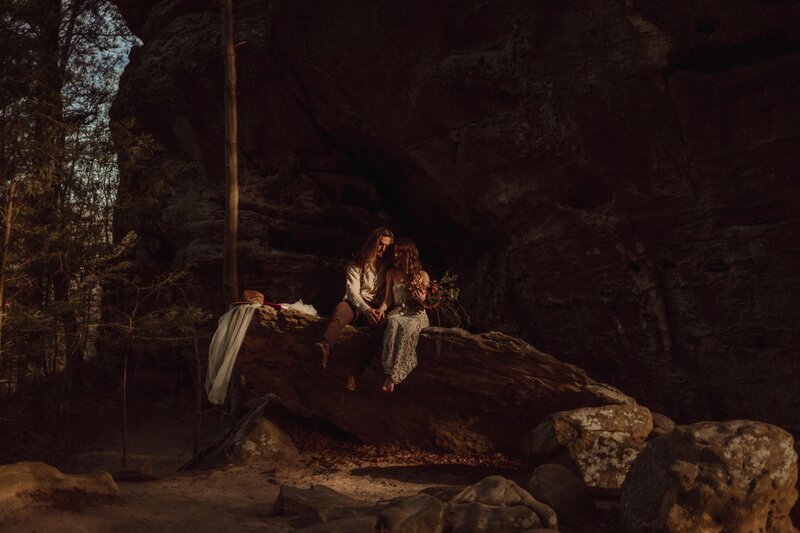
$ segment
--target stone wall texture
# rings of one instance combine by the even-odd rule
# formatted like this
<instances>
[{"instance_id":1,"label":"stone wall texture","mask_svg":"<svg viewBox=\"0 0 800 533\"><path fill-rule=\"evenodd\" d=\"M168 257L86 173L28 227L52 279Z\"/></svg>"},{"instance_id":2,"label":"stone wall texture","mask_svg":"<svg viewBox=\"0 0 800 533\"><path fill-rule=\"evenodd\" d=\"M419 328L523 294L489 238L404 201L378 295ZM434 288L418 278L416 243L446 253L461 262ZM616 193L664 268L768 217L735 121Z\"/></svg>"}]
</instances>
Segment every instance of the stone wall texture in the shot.
<instances>
[{"instance_id":1,"label":"stone wall texture","mask_svg":"<svg viewBox=\"0 0 800 533\"><path fill-rule=\"evenodd\" d=\"M798 430L800 261L800 8L795 0L531 0L385 1L240 0L236 2L241 164L240 268L243 288L261 289L272 302L303 298L325 312L343 294L342 265L374 225L386 224L418 240L427 266L435 276L447 268L459 274L474 328L518 335L536 347L582 367L599 380L615 384L646 405L682 421L727 417L760 419ZM116 235L135 229L143 237L137 263L144 271L189 266L196 298L207 307L221 311L221 255L223 228L223 65L220 7L209 0L116 0L142 44L133 51L111 114L118 125L130 117L163 148L134 163L118 135L123 158Z\"/></svg>"}]
</instances>

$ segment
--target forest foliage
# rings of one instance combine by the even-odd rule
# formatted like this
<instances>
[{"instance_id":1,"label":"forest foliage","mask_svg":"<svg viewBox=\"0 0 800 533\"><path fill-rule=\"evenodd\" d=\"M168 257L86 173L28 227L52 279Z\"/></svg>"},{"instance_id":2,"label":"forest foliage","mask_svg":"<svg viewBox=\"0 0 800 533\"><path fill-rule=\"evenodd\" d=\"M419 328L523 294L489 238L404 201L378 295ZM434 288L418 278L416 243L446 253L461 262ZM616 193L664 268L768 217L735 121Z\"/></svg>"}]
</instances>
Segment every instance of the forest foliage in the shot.
<instances>
[{"instance_id":1,"label":"forest foliage","mask_svg":"<svg viewBox=\"0 0 800 533\"><path fill-rule=\"evenodd\" d=\"M136 43L111 0L0 0L0 212L2 256L0 287L0 400L36 390L36 384L58 375L66 395L79 393L87 384L82 374L88 360L105 358L111 368L119 368L133 346L145 351L179 343L195 357L197 328L208 323L208 315L191 304L181 292L181 272L169 272L156 279L139 279L131 273L129 259L138 239L134 234L113 238L113 221L118 205L118 151L127 151L124 164L133 164L158 148L148 137L136 134L133 122L120 120L112 133L108 113L130 47ZM10 415L0 411L0 422Z\"/></svg>"}]
</instances>

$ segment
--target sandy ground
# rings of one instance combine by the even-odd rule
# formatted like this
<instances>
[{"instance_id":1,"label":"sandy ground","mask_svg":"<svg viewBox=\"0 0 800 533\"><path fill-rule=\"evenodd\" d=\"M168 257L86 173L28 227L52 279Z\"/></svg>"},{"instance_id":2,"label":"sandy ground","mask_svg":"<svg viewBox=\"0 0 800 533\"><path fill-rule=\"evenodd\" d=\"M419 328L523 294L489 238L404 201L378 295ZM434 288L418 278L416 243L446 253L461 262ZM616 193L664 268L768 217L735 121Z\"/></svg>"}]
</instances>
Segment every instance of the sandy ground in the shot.
<instances>
[{"instance_id":1,"label":"sandy ground","mask_svg":"<svg viewBox=\"0 0 800 533\"><path fill-rule=\"evenodd\" d=\"M128 531L133 532L178 531L289 531L293 529L288 518L271 516L271 508L278 494L280 483L307 488L313 484L323 484L354 498L366 506L400 496L412 495L427 487L448 484L460 485L470 480L477 480L488 474L483 468L446 465L441 467L413 465L382 465L347 468L323 468L301 463L277 469L268 465L249 465L204 472L176 473L155 481L119 483L120 495L117 501L108 504L90 505L65 510L44 502L34 502L0 526L1 531L47 532L52 531L85 532Z\"/></svg>"},{"instance_id":2,"label":"sandy ground","mask_svg":"<svg viewBox=\"0 0 800 533\"><path fill-rule=\"evenodd\" d=\"M118 501L110 504L90 505L77 510L58 509L45 502L33 504L0 526L3 530L41 532L57 531L84 532L126 531L135 532L173 531L288 531L292 529L286 518L269 516L272 506L278 493L280 483L302 486L324 484L357 498L365 503L404 494L414 494L423 487L418 484L350 477L347 472L316 474L307 468L276 471L265 465L236 467L208 472L171 475L156 481L119 483L120 495Z\"/></svg>"},{"instance_id":3,"label":"sandy ground","mask_svg":"<svg viewBox=\"0 0 800 533\"><path fill-rule=\"evenodd\" d=\"M63 502L25 500L25 506L0 524L0 531L39 532L58 532L263 531L292 531L290 518L271 516L271 510L281 484L306 488L316 484L323 484L352 497L366 506L397 497L412 495L430 486L464 486L492 474L506 475L524 484L527 475L524 470L494 465L459 464L470 461L458 457L408 453L393 453L350 444L342 446L325 439L297 443L302 453L299 461L290 465L259 464L227 467L209 471L177 472L178 468L191 457L193 423L190 406L173 400L140 402L133 410L129 427L129 468L151 467L157 479L147 481L119 482L119 497L113 501L75 501ZM118 426L96 428L84 449L55 465L67 473L119 472L121 468L120 433ZM221 411L211 411L205 415L203 441L207 442L230 422Z\"/></svg>"}]
</instances>

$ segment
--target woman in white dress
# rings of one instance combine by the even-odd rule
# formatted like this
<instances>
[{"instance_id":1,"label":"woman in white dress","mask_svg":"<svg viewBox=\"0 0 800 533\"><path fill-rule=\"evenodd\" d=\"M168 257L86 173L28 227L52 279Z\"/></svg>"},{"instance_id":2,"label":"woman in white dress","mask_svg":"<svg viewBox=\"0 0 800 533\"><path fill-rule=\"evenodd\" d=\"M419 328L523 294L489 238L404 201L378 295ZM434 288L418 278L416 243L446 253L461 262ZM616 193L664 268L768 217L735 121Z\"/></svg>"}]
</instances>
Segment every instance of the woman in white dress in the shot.
<instances>
[{"instance_id":1,"label":"woman in white dress","mask_svg":"<svg viewBox=\"0 0 800 533\"><path fill-rule=\"evenodd\" d=\"M383 339L382 361L386 377L381 390L392 393L395 385L403 381L416 366L417 362L416 349L421 330L429 326L427 314L421 303L425 300L429 283L429 276L421 267L418 249L412 240L406 238L396 241L394 249L394 265L386 274L386 295L383 303L379 308L379 312L384 313L392 307L392 311L387 316L387 324Z\"/></svg>"}]
</instances>

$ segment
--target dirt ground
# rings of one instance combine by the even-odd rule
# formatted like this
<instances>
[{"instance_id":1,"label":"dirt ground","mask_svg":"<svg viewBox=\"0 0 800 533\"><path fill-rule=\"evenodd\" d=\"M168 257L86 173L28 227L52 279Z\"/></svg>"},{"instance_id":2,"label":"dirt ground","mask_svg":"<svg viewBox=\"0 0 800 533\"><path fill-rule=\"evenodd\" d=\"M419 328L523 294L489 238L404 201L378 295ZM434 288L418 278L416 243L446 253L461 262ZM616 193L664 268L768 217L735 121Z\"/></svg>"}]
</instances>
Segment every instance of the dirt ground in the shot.
<instances>
[{"instance_id":1,"label":"dirt ground","mask_svg":"<svg viewBox=\"0 0 800 533\"><path fill-rule=\"evenodd\" d=\"M270 515L281 484L306 488L316 484L323 484L351 497L366 506L397 497L412 495L430 486L461 486L473 483L490 474L502 474L524 484L527 480L526 470L520 465L501 457L477 458L431 454L404 450L382 450L296 428L289 431L301 452L300 460L290 465L263 464L225 467L209 471L177 471L191 457L194 420L190 401L173 398L154 399L145 393L133 401L130 416L128 470L152 470L154 479L147 481L118 481L120 496L112 501L28 499L25 507L0 524L0 531L39 532L58 532L261 531L289 531L293 529L288 518ZM86 443L77 452L53 464L66 473L88 473L107 471L117 474L121 471L121 431L111 418L86 429ZM220 410L211 410L205 414L202 442L206 443L229 425L229 418Z\"/></svg>"}]
</instances>

